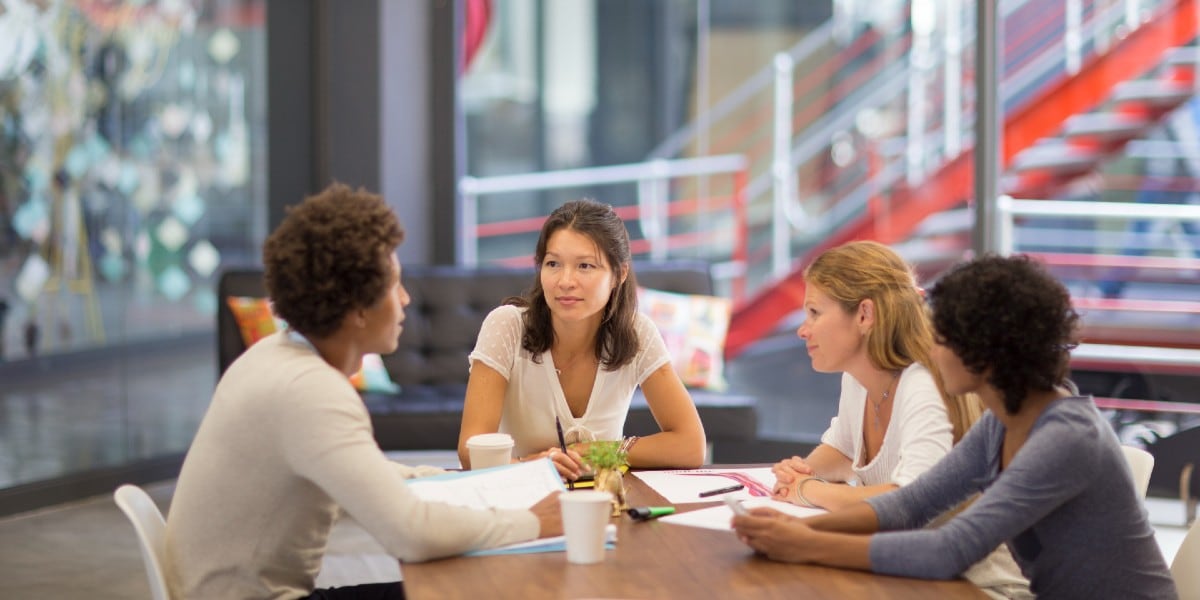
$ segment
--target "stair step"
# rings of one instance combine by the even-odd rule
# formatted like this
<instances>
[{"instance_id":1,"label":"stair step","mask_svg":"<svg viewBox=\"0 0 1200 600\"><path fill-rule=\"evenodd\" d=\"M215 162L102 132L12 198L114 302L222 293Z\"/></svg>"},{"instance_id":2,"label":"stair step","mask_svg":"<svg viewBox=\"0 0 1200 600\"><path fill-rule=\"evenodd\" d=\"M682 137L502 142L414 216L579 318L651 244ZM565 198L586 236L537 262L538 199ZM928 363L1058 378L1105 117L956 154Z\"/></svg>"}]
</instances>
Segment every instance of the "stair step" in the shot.
<instances>
[{"instance_id":1,"label":"stair step","mask_svg":"<svg viewBox=\"0 0 1200 600\"><path fill-rule=\"evenodd\" d=\"M1094 168L1101 158L1100 153L1093 149L1075 146L1058 140L1044 142L1026 149L1017 154L1012 161L1011 172L1044 171L1054 174L1069 174L1085 172Z\"/></svg>"},{"instance_id":2,"label":"stair step","mask_svg":"<svg viewBox=\"0 0 1200 600\"><path fill-rule=\"evenodd\" d=\"M1125 113L1104 112L1075 115L1069 118L1064 125L1064 133L1067 137L1074 138L1086 137L1106 141L1125 141L1137 136L1154 123L1149 119L1141 116Z\"/></svg>"},{"instance_id":3,"label":"stair step","mask_svg":"<svg viewBox=\"0 0 1200 600\"><path fill-rule=\"evenodd\" d=\"M972 231L974 220L974 213L972 209L967 207L961 207L947 210L932 214L921 221L912 234L914 238L929 237L958 234Z\"/></svg>"},{"instance_id":4,"label":"stair step","mask_svg":"<svg viewBox=\"0 0 1200 600\"><path fill-rule=\"evenodd\" d=\"M1193 94L1194 90L1192 85L1185 83L1167 80L1157 79L1147 80L1126 81L1117 85L1112 97L1119 102L1133 102L1146 104L1153 108L1161 110L1169 109L1184 102Z\"/></svg>"},{"instance_id":5,"label":"stair step","mask_svg":"<svg viewBox=\"0 0 1200 600\"><path fill-rule=\"evenodd\" d=\"M1186 46L1169 49L1165 54L1163 61L1165 65L1172 66L1200 66L1200 47L1192 46Z\"/></svg>"}]
</instances>

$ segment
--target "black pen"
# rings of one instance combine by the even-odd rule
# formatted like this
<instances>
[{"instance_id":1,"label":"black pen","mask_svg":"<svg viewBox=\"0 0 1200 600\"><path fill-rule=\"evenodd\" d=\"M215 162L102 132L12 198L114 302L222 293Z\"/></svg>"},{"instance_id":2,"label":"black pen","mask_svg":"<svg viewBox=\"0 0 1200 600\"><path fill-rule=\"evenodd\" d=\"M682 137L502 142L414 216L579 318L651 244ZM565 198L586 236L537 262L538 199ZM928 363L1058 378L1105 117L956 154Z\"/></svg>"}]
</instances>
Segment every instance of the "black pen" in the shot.
<instances>
[{"instance_id":1,"label":"black pen","mask_svg":"<svg viewBox=\"0 0 1200 600\"><path fill-rule=\"evenodd\" d=\"M735 492L744 489L743 483L730 486L702 492L699 493L699 497L704 498L726 493Z\"/></svg>"},{"instance_id":2,"label":"black pen","mask_svg":"<svg viewBox=\"0 0 1200 600\"><path fill-rule=\"evenodd\" d=\"M568 454L564 436L559 417L556 415L555 419L557 434L561 450L564 455ZM574 490L574 480L568 480L568 490Z\"/></svg>"}]
</instances>

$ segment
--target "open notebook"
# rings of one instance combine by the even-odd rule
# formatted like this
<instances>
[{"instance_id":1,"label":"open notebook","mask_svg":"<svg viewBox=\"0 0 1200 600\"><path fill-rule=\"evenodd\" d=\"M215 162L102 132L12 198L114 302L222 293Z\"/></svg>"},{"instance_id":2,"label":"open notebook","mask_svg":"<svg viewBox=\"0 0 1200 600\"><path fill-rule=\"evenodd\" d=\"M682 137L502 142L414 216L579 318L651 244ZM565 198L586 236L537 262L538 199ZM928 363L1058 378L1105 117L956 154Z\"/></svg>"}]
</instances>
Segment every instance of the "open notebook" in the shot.
<instances>
[{"instance_id":1,"label":"open notebook","mask_svg":"<svg viewBox=\"0 0 1200 600\"><path fill-rule=\"evenodd\" d=\"M409 488L424 500L479 509L528 509L550 493L562 492L566 489L558 473L549 458L519 463L479 470L456 472L409 480ZM468 555L509 554L560 551L565 551L565 539L561 536L521 542L496 548L476 551ZM607 539L608 547L612 548L616 540L616 527L610 524Z\"/></svg>"},{"instance_id":2,"label":"open notebook","mask_svg":"<svg viewBox=\"0 0 1200 600\"><path fill-rule=\"evenodd\" d=\"M495 548L475 551L466 554L468 556L481 556L505 554L520 554L546 552L562 552L566 550L565 541L565 536L557 536L548 538L537 539L526 542L521 542ZM606 527L606 539L605 543L606 549L615 549L617 537L617 525L609 523Z\"/></svg>"}]
</instances>

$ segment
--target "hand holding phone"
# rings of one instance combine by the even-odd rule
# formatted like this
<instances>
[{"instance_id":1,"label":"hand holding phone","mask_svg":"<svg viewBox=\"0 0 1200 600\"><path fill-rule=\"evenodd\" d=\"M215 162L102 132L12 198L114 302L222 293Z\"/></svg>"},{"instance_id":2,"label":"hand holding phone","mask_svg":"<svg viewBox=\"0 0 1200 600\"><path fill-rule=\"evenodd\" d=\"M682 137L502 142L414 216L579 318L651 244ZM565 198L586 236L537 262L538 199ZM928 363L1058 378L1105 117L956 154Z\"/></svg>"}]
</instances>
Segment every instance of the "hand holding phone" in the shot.
<instances>
[{"instance_id":1,"label":"hand holding phone","mask_svg":"<svg viewBox=\"0 0 1200 600\"><path fill-rule=\"evenodd\" d=\"M725 496L723 499L725 503L733 512L736 516L748 516L749 514L746 508L742 505L741 501L731 496Z\"/></svg>"}]
</instances>

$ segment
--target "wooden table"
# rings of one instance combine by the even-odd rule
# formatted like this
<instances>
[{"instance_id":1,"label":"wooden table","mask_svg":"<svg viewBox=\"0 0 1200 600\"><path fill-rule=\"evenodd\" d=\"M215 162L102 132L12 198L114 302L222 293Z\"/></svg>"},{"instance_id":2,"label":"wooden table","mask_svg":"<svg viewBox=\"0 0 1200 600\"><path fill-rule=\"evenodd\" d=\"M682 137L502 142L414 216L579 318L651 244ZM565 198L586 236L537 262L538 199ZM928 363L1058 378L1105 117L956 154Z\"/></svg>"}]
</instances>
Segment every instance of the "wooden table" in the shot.
<instances>
[{"instance_id":1,"label":"wooden table","mask_svg":"<svg viewBox=\"0 0 1200 600\"><path fill-rule=\"evenodd\" d=\"M652 521L636 523L624 515L614 520L619 528L616 549L607 551L604 563L593 565L571 565L563 552L479 557L459 557L424 563L404 564L402 568L406 596L411 600L457 598L687 598L902 598L925 600L936 598L985 598L981 591L966 581L931 581L884 576L849 570L773 562L756 556L731 533ZM662 496L633 476L625 476L630 506L668 505ZM716 505L709 503L675 505L680 512Z\"/></svg>"}]
</instances>

